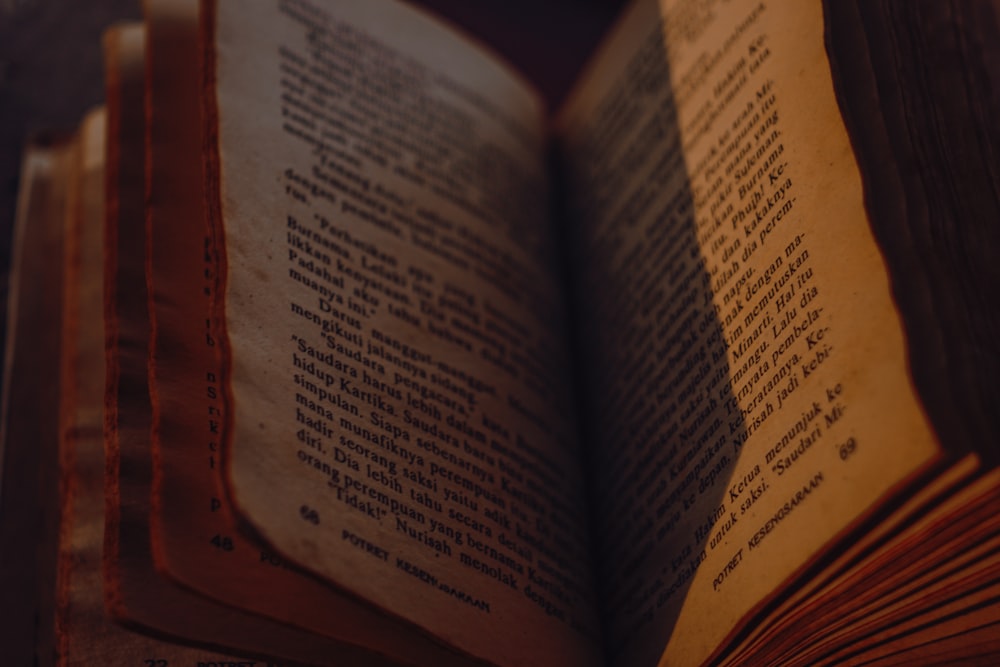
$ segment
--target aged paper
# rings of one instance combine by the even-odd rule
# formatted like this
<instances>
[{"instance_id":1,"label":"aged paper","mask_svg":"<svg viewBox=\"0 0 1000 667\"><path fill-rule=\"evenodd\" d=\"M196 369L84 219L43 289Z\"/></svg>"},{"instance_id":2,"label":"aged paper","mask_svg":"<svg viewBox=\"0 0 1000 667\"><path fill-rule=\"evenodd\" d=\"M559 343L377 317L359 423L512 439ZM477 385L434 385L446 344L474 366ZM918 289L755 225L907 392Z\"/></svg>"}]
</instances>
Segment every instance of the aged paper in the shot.
<instances>
[{"instance_id":1,"label":"aged paper","mask_svg":"<svg viewBox=\"0 0 1000 667\"><path fill-rule=\"evenodd\" d=\"M599 659L583 487L570 400L562 299L555 270L544 173L544 129L539 101L524 84L476 48L414 11L389 3L347 3L321 8L306 1L249 8L220 3L214 16L221 224L218 250L225 253L223 336L229 352L226 454L232 500L257 534L295 562L468 653L502 665L592 664Z\"/></svg>"},{"instance_id":2,"label":"aged paper","mask_svg":"<svg viewBox=\"0 0 1000 667\"><path fill-rule=\"evenodd\" d=\"M58 665L87 667L96 664L195 667L206 664L234 664L249 667L263 663L174 644L131 632L116 624L106 612L102 571L105 509L104 482L104 356L105 332L103 310L106 114L103 108L88 114L80 128L75 168L69 184L71 205L65 227L66 243L60 421L62 507L56 624L57 642L51 649Z\"/></svg>"},{"instance_id":3,"label":"aged paper","mask_svg":"<svg viewBox=\"0 0 1000 667\"><path fill-rule=\"evenodd\" d=\"M4 660L12 664L34 664L50 667L55 659L56 573L60 515L59 496L60 391L62 323L65 243L65 222L69 208L68 186L79 161L76 136L40 138L27 146L23 160L14 235L4 372L4 399L2 425L4 468L0 549L0 571L5 600L0 617L0 644Z\"/></svg>"},{"instance_id":4,"label":"aged paper","mask_svg":"<svg viewBox=\"0 0 1000 667\"><path fill-rule=\"evenodd\" d=\"M104 38L109 76L109 177L115 184L109 192L109 212L105 247L108 279L105 306L108 354L105 449L105 551L103 558L108 613L129 628L202 646L233 647L249 655L273 655L313 663L322 663L334 654L346 659L354 650L320 633L314 633L268 618L265 613L286 605L274 589L293 596L306 614L319 606L327 611L326 628L335 623L341 599L315 582L261 561L258 550L241 550L242 559L228 558L228 579L215 578L216 587L197 593L156 571L150 547L150 488L153 464L150 448L151 408L148 390L149 319L146 304L143 151L144 133L143 93L144 29L136 24L112 28ZM134 635L115 632L111 644L140 647L155 660L195 663L206 651L166 645ZM237 566L248 569L255 578L255 603L246 610L224 593L246 579ZM205 527L192 520L185 526L189 535ZM249 658L229 658L229 662L259 664ZM373 637L377 629L370 616L359 618L372 626ZM95 649L103 646L101 641L90 642ZM314 603L303 590L318 597Z\"/></svg>"},{"instance_id":5,"label":"aged paper","mask_svg":"<svg viewBox=\"0 0 1000 667\"><path fill-rule=\"evenodd\" d=\"M901 328L890 297L886 273L866 221L857 169L834 97L823 42L822 6L806 2L709 1L705 2L642 2L628 15L559 119L579 223L580 292L590 306L584 337L594 364L586 369L595 421L598 528L610 650L620 665L652 664L662 655L662 664L697 664L716 647L746 614L834 538L940 453L910 388Z\"/></svg>"},{"instance_id":6,"label":"aged paper","mask_svg":"<svg viewBox=\"0 0 1000 667\"><path fill-rule=\"evenodd\" d=\"M190 1L161 0L147 3L148 92L151 102L147 132L149 175L147 245L149 253L151 340L150 386L153 483L150 533L154 566L175 588L162 588L160 609L151 599L118 600L122 616L133 622L175 634L191 633L214 644L238 643L260 653L285 655L311 664L339 660L364 660L374 665L403 660L440 664L463 664L468 661L425 634L401 625L377 610L306 575L268 547L246 538L237 529L219 481L221 449L217 437L221 414L218 409L220 365L217 347L207 335L212 274L204 274L208 244L199 106L197 4ZM121 574L134 576L132 593L140 592L150 573L142 566L143 548L132 539L121 544L135 560ZM140 521L142 470L120 479L131 489L128 519ZM143 466L144 456L135 449L128 451L126 464ZM132 537L142 535L142 524L133 523ZM205 599L186 595L192 590ZM229 608L220 612L216 602Z\"/></svg>"}]
</instances>

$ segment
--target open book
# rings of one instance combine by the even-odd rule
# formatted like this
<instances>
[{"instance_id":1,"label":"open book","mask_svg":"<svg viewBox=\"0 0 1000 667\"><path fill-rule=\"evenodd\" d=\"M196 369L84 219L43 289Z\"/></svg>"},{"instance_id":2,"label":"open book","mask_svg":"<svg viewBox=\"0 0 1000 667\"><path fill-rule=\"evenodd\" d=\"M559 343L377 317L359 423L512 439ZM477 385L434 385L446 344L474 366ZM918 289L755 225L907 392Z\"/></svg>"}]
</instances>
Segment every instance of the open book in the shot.
<instances>
[{"instance_id":1,"label":"open book","mask_svg":"<svg viewBox=\"0 0 1000 667\"><path fill-rule=\"evenodd\" d=\"M20 586L34 601L6 627L29 641L37 664L236 665L491 665L904 664L986 659L1000 655L1000 481L996 461L997 274L988 257L997 249L995 140L996 16L984 3L873 3L723 0L636 0L620 17L561 108L549 115L535 90L489 51L418 9L389 0L148 1L145 25L118 26L107 34L108 107L90 115L77 136L34 146L25 159L5 375L3 531L16 536L12 498L41 506L38 555ZM58 452L59 476L25 484L25 472L44 470L45 442Z\"/></svg>"}]
</instances>

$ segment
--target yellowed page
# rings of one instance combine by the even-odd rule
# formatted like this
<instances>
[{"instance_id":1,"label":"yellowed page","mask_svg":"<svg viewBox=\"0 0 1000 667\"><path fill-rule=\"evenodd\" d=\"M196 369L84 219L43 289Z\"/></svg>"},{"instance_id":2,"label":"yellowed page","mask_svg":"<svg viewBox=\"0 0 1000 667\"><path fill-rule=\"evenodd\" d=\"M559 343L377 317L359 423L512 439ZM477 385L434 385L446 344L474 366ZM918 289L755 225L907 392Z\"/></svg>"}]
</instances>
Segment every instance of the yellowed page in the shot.
<instances>
[{"instance_id":1,"label":"yellowed page","mask_svg":"<svg viewBox=\"0 0 1000 667\"><path fill-rule=\"evenodd\" d=\"M558 282L554 269L543 172L544 138L539 102L527 87L480 50L406 7L389 2L246 4L217 3L214 48L221 222L218 251L225 252L224 328L217 331L229 350L226 454L231 500L258 535L301 566L473 656L501 665L595 664L599 659L579 458L572 426Z\"/></svg>"},{"instance_id":2,"label":"yellowed page","mask_svg":"<svg viewBox=\"0 0 1000 667\"><path fill-rule=\"evenodd\" d=\"M340 642L265 617L259 613L288 604L269 593L276 587L286 591L306 613L315 613L317 606L326 610L331 626L344 611L330 591L289 571L275 576L275 566L261 561L259 553L245 548L238 564L251 569L255 579L256 604L243 609L239 600L223 600L239 609L214 601L236 582L244 582L232 557L228 562L231 579L222 580L210 597L181 586L155 570L150 545L150 486L152 474L152 453L150 447L151 409L148 388L149 319L146 307L143 146L144 29L140 24L114 27L106 35L110 137L108 178L115 184L109 192L109 215L105 248L108 280L105 308L108 360L105 481L107 502L104 516L87 513L88 520L105 529L104 571L108 614L129 628L196 645L226 648L248 655L267 655L320 664L351 657L354 650ZM115 630L117 644L142 646L166 659L194 661L205 650L173 647L168 652L154 640L138 639ZM191 520L187 534L203 527ZM318 592L317 600L302 594L302 590ZM254 662L245 658L228 657L231 662ZM93 642L104 650L105 642ZM282 585L290 579L296 585Z\"/></svg>"},{"instance_id":3,"label":"yellowed page","mask_svg":"<svg viewBox=\"0 0 1000 667\"><path fill-rule=\"evenodd\" d=\"M74 168L69 183L69 203L64 230L66 238L60 388L60 450L62 518L60 532L57 624L57 664L83 664L94 645L100 643L98 628L105 626L101 614L100 549L103 526L102 442L103 426L102 396L104 384L103 361L103 320L99 317L103 296L102 284L104 127L105 115L103 108L89 113L81 124Z\"/></svg>"},{"instance_id":4,"label":"yellowed page","mask_svg":"<svg viewBox=\"0 0 1000 667\"><path fill-rule=\"evenodd\" d=\"M151 349L150 385L152 458L141 450L142 402L136 400L121 454L122 527L120 597L113 599L115 611L122 619L148 629L212 645L235 646L255 654L279 655L311 664L466 664L469 660L422 632L393 620L375 608L308 577L272 550L238 533L218 478L220 449L217 429L221 423L218 349L206 335L212 279L206 254L208 235L199 121L201 84L198 74L197 4L189 0L150 0L147 4L147 86L148 236L150 289ZM154 566L167 581L155 581L148 567L142 514L146 509L144 465L153 465L149 534ZM144 588L156 593L143 597Z\"/></svg>"},{"instance_id":5,"label":"yellowed page","mask_svg":"<svg viewBox=\"0 0 1000 667\"><path fill-rule=\"evenodd\" d=\"M64 233L70 179L77 162L75 137L37 138L26 147L22 162L13 243L4 373L2 430L4 463L0 531L0 584L4 593L4 604L0 605L0 660L5 664L32 664L49 667L55 662L56 573L60 515L59 490L59 420L61 357Z\"/></svg>"},{"instance_id":6,"label":"yellowed page","mask_svg":"<svg viewBox=\"0 0 1000 667\"><path fill-rule=\"evenodd\" d=\"M918 516L887 544L875 550L867 549L865 557L843 576L828 584L821 595L796 592L791 599L782 599L785 613L774 613L779 621L767 623L755 646L728 655L726 664L743 665L751 655L756 660L785 663L792 655L803 664L815 664L821 657L827 659L847 645L853 650L869 641L875 629L892 633L915 632L926 641L934 634L927 629L947 621L942 615L935 618L936 608L946 602L969 612L976 606L974 591L996 581L999 571L996 560L998 532L997 506L1000 499L996 484L996 474L969 481L948 498L931 508L930 515ZM911 616L916 614L923 616L919 624L928 627L914 628Z\"/></svg>"},{"instance_id":7,"label":"yellowed page","mask_svg":"<svg viewBox=\"0 0 1000 667\"><path fill-rule=\"evenodd\" d=\"M103 289L104 221L105 111L100 109L90 113L81 125L75 168L71 182L71 205L65 226L66 248L65 296L62 356L61 442L63 509L61 534L57 623L58 643L53 649L58 665L130 665L194 667L206 664L254 665L263 663L176 645L130 632L114 623L105 612L101 564L104 527L104 441L103 436L104 348Z\"/></svg>"},{"instance_id":8,"label":"yellowed page","mask_svg":"<svg viewBox=\"0 0 1000 667\"><path fill-rule=\"evenodd\" d=\"M762 637L782 637L787 627L803 628L799 614L808 607L809 626L830 630L832 626L819 612L813 611L818 603L843 620L842 607L835 599L844 596L846 582L857 576L859 571L874 571L882 574L878 583L884 588L893 588L898 581L907 581L908 575L900 573L899 568L883 569L883 560L891 564L894 557L879 555L901 550L917 552L926 542L926 536L918 532L934 533L932 522L949 516L967 519L982 511L970 514L970 507L983 504L975 498L976 478L981 465L976 456L968 456L917 490L889 516L881 519L875 527L854 539L821 572L810 578L808 582L782 598L780 605L770 607L766 621L757 624L726 657L730 664L739 664L746 659L744 651L757 651ZM961 545L952 542L948 551L949 559L956 554ZM810 630L800 633L813 643ZM934 571L929 560L921 569Z\"/></svg>"},{"instance_id":9,"label":"yellowed page","mask_svg":"<svg viewBox=\"0 0 1000 667\"><path fill-rule=\"evenodd\" d=\"M590 322L583 335L595 365L588 369L597 446L595 468L610 650L620 665L697 664L710 654L748 613L839 534L940 453L913 394L906 367L905 346L883 265L866 221L857 169L833 94L819 2L637 2L558 120L570 170L571 206L580 217L578 264Z\"/></svg>"}]
</instances>

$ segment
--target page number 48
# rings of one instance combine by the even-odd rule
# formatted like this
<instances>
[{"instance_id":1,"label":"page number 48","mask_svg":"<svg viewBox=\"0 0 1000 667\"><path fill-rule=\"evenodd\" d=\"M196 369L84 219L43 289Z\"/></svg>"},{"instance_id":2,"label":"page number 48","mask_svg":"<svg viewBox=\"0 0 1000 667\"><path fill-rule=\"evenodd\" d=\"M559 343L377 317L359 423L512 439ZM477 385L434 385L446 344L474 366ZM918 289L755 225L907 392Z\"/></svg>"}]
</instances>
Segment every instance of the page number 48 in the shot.
<instances>
[{"instance_id":1,"label":"page number 48","mask_svg":"<svg viewBox=\"0 0 1000 667\"><path fill-rule=\"evenodd\" d=\"M320 519L318 512L306 505L302 505L300 508L299 513L302 519L314 525L319 525Z\"/></svg>"}]
</instances>

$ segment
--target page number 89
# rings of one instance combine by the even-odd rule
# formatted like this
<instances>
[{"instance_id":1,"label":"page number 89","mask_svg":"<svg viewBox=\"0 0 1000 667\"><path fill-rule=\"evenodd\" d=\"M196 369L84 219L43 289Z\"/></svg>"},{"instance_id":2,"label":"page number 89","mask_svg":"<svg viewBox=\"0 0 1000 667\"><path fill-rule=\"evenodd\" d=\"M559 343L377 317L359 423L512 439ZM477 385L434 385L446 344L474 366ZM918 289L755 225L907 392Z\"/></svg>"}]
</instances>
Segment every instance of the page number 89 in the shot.
<instances>
[{"instance_id":1,"label":"page number 89","mask_svg":"<svg viewBox=\"0 0 1000 667\"><path fill-rule=\"evenodd\" d=\"M844 461L851 456L856 451L857 445L856 441L854 437L850 437L838 446L840 458Z\"/></svg>"}]
</instances>

